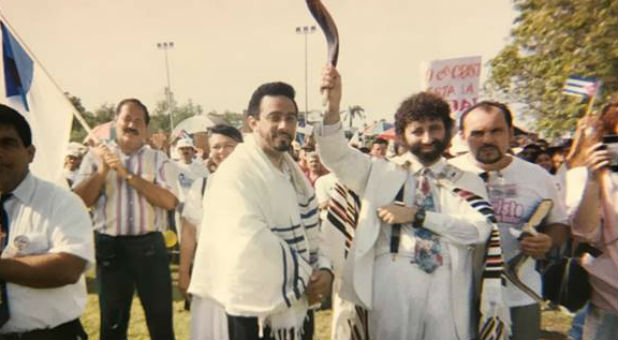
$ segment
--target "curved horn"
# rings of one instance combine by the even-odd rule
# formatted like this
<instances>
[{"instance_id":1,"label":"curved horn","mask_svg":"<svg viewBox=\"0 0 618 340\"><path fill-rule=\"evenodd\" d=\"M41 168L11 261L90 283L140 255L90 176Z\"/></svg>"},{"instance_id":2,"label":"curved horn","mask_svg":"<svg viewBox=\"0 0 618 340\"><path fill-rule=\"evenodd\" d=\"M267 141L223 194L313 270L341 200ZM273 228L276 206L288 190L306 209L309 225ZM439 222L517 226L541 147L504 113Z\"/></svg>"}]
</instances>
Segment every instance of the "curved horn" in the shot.
<instances>
[{"instance_id":1,"label":"curved horn","mask_svg":"<svg viewBox=\"0 0 618 340\"><path fill-rule=\"evenodd\" d=\"M339 50L339 42L338 31L334 21L325 7L320 0L306 0L307 5L311 13L323 31L327 41L328 51L328 56L327 54L328 62L335 67L337 65Z\"/></svg>"}]
</instances>

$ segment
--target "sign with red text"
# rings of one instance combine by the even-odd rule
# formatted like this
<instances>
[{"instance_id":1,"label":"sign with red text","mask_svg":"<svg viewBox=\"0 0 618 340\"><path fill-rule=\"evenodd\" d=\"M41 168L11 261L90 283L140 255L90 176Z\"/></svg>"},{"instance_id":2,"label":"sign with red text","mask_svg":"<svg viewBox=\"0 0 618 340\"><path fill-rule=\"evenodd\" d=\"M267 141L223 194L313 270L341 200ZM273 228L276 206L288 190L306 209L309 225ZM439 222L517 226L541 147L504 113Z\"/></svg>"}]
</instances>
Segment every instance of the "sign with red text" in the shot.
<instances>
[{"instance_id":1,"label":"sign with red text","mask_svg":"<svg viewBox=\"0 0 618 340\"><path fill-rule=\"evenodd\" d=\"M479 83L481 68L481 56L475 56L473 57L467 57L439 60L435 60L429 63L426 68L424 83L423 87L428 91L439 95L445 99L449 104L454 117L458 117L461 112L473 105L477 102L479 91Z\"/></svg>"}]
</instances>

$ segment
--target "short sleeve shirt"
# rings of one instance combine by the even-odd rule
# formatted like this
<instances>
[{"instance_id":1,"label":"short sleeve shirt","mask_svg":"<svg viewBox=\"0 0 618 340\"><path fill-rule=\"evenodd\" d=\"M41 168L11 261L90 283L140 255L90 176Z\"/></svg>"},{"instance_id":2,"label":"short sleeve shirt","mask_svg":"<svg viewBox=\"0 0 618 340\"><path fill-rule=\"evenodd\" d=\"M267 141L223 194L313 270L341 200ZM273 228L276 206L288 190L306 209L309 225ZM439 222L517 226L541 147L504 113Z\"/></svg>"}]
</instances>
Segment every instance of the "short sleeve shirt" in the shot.
<instances>
[{"instance_id":1,"label":"short sleeve shirt","mask_svg":"<svg viewBox=\"0 0 618 340\"><path fill-rule=\"evenodd\" d=\"M503 256L507 261L519 253L519 243L518 239L525 224L529 219L538 204L544 199L549 199L553 200L553 206L545 221L549 224L559 223L568 225L568 216L562 199L558 192L555 180L546 170L535 164L513 157L512 162L505 168L497 172L490 172L488 182L488 192L499 226ZM540 295L542 287L540 274L535 270L535 261L530 259L521 266L519 273L520 279ZM507 296L509 307L521 306L535 303L534 300L514 286L510 285L507 288ZM455 165L465 170L479 174L484 171L476 166L470 154L466 154L451 161Z\"/></svg>"},{"instance_id":2,"label":"short sleeve shirt","mask_svg":"<svg viewBox=\"0 0 618 340\"><path fill-rule=\"evenodd\" d=\"M54 253L68 253L79 257L87 261L87 269L94 264L94 250L92 228L92 223L85 206L78 196L67 190L28 174L13 192L13 196L3 203L8 215L9 223L8 242L2 253L2 258ZM0 329L0 333L20 332L53 327L80 317L85 308L87 293L83 276L78 282L55 288L37 289L7 282L7 290L10 309L10 320Z\"/></svg>"},{"instance_id":3,"label":"short sleeve shirt","mask_svg":"<svg viewBox=\"0 0 618 340\"><path fill-rule=\"evenodd\" d=\"M94 206L93 215L94 227L96 231L112 236L123 235L141 235L155 231L164 231L167 227L167 213L164 209L151 205L146 198L128 184L117 172L112 170L108 172L103 188ZM117 153L122 163L129 172L161 187L169 191L178 197L174 167L166 154L147 145L142 146L139 150L129 155L123 153L114 141L107 145L111 151ZM97 156L91 150L83 159L74 187L94 174L97 170L98 165Z\"/></svg>"}]
</instances>

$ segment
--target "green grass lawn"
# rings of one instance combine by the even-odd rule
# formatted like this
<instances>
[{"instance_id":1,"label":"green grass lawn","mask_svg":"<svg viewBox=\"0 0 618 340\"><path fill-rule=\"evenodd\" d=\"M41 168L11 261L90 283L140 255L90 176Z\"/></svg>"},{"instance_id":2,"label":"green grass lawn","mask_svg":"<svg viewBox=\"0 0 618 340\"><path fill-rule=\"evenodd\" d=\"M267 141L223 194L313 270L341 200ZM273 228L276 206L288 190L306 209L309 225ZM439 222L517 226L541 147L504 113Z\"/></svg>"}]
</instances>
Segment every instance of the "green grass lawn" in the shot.
<instances>
[{"instance_id":1,"label":"green grass lawn","mask_svg":"<svg viewBox=\"0 0 618 340\"><path fill-rule=\"evenodd\" d=\"M542 339L553 340L566 339L566 333L570 326L571 320L571 316L563 311L544 311L542 315L542 328L543 330ZM99 314L98 297L96 293L93 278L93 273L88 273L88 289L89 293L86 308L81 320L88 335L90 340L99 340ZM173 304L175 336L177 340L185 340L189 339L190 329L190 312L184 310L184 301L176 287L177 267L172 264L172 274L174 286L174 300ZM132 304L130 326L128 332L128 338L132 340L145 340L150 339L145 320L144 313L138 298L135 297ZM329 339L330 335L331 311L321 311L316 314L316 330L314 339L319 340Z\"/></svg>"},{"instance_id":2,"label":"green grass lawn","mask_svg":"<svg viewBox=\"0 0 618 340\"><path fill-rule=\"evenodd\" d=\"M98 340L100 323L98 297L94 280L94 270L87 274L88 297L85 311L81 319L83 325L88 335L90 340ZM189 339L190 331L190 312L184 309L184 302L179 291L176 287L177 279L177 266L172 264L173 295L174 331L177 340L185 340ZM139 298L135 296L132 304L130 322L128 333L128 339L135 340L145 340L150 339L146 324L145 317ZM315 339L327 339L330 335L330 311L321 311L316 314L316 334Z\"/></svg>"}]
</instances>

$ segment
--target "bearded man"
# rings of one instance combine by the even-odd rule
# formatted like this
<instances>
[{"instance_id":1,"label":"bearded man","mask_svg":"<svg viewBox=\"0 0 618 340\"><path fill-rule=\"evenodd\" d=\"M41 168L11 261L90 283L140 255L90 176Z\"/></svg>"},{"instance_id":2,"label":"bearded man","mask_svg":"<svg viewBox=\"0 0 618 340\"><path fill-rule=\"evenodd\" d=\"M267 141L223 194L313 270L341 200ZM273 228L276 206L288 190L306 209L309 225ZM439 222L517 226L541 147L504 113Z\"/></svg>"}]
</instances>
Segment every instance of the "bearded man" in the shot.
<instances>
[{"instance_id":1,"label":"bearded man","mask_svg":"<svg viewBox=\"0 0 618 340\"><path fill-rule=\"evenodd\" d=\"M257 88L251 97L247 111L247 122L253 131L218 168L216 173L209 182L203 203L203 215L193 274L188 292L202 301L213 300L225 309L229 340L260 339L313 339L313 313L308 306L320 303L330 290L332 278L330 263L319 251L317 205L313 188L288 152L295 137L298 115L294 89L286 83L273 82L264 84ZM209 322L211 317L204 312L201 317L194 312L192 323ZM203 333L194 333L191 338L204 339Z\"/></svg>"},{"instance_id":2,"label":"bearded man","mask_svg":"<svg viewBox=\"0 0 618 340\"><path fill-rule=\"evenodd\" d=\"M448 104L438 96L425 92L415 94L403 101L395 115L396 135L409 151L395 162L371 158L349 147L344 137L340 121L341 81L336 69L328 66L322 75L322 88L328 90L328 105L322 126L316 126L318 149L324 164L341 182L361 197L361 210L353 244L343 269L342 298L368 309L368 336L373 339L471 339L476 337L473 316L474 291L472 282L473 262L471 249L485 242L492 231L491 210L483 198L487 195L482 180L474 175L447 164L441 155L451 140L453 123Z\"/></svg>"}]
</instances>

